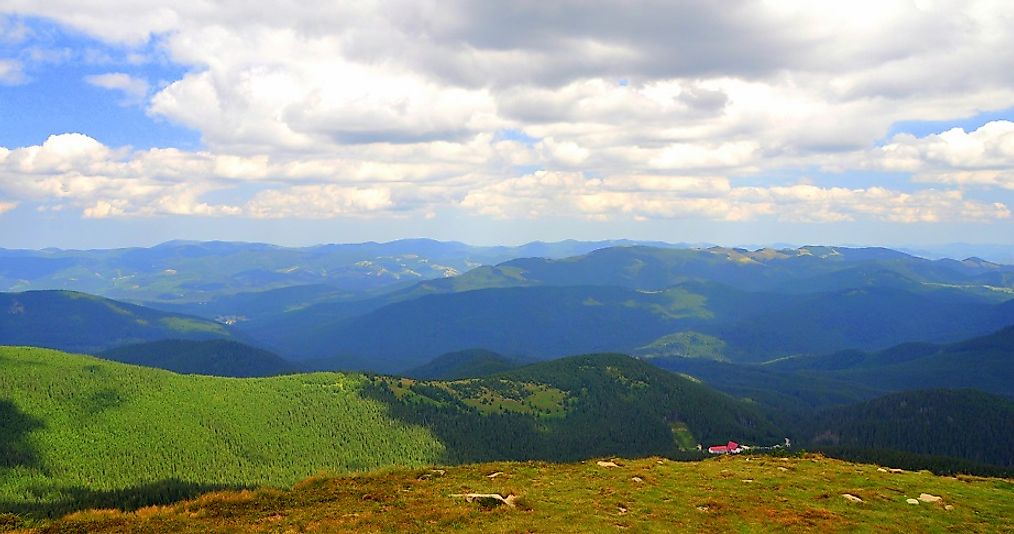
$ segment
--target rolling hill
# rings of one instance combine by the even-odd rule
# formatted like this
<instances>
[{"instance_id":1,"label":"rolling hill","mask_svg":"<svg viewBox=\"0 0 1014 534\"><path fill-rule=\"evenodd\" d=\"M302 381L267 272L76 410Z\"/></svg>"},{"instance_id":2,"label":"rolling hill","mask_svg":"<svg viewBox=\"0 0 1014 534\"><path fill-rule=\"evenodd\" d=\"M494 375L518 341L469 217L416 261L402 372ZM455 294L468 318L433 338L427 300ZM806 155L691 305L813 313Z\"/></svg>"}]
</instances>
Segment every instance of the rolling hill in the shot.
<instances>
[{"instance_id":1,"label":"rolling hill","mask_svg":"<svg viewBox=\"0 0 1014 534\"><path fill-rule=\"evenodd\" d=\"M458 290L497 287L544 285L608 285L651 290L664 288L690 280L708 280L747 291L791 292L798 293L833 291L888 283L898 287L918 287L926 291L954 289L982 284L979 278L1014 272L1014 267L977 261L929 260L885 248L807 247L780 250L768 249L750 250L720 247L698 249L632 246L603 248L583 255L565 258L518 258L494 266L474 269L456 277L425 281L402 291L440 293ZM1010 292L996 291L996 300L1010 298Z\"/></svg>"},{"instance_id":2,"label":"rolling hill","mask_svg":"<svg viewBox=\"0 0 1014 534\"><path fill-rule=\"evenodd\" d=\"M0 293L0 344L15 345L30 345L82 352L94 352L125 344L168 338L197 339L234 338L235 334L226 326L207 319L158 311L135 305L71 291L29 291L21 293Z\"/></svg>"},{"instance_id":3,"label":"rolling hill","mask_svg":"<svg viewBox=\"0 0 1014 534\"><path fill-rule=\"evenodd\" d=\"M526 256L561 257L583 254L602 247L637 243L623 240L616 241L535 243L513 247L478 247L456 242L443 242L426 239L406 239L384 243L331 244L306 247L285 247L259 243L208 241L170 241L156 246L101 250L0 250L0 291L59 289L81 291L116 299L179 305L169 311L200 315L206 307L201 303L211 303L215 314L242 315L242 307L230 307L229 295L300 286L325 286L327 292L340 299L347 294L397 287L423 280L459 274L479 265L495 263ZM317 294L300 301L288 293L289 303L308 305L321 299ZM283 306L273 309L277 313L287 309ZM673 246L662 243L650 243L659 246Z\"/></svg>"},{"instance_id":4,"label":"rolling hill","mask_svg":"<svg viewBox=\"0 0 1014 534\"><path fill-rule=\"evenodd\" d=\"M472 349L444 354L421 366L406 372L406 376L413 378L425 380L451 380L480 377L495 374L514 369L531 362L527 362L482 349Z\"/></svg>"},{"instance_id":5,"label":"rolling hill","mask_svg":"<svg viewBox=\"0 0 1014 534\"><path fill-rule=\"evenodd\" d=\"M383 404L359 394L366 382L362 376L324 373L257 379L238 379L183 375L38 348L0 347L0 421L4 421L2 460L0 464L0 511L42 515L76 508L90 500L145 487L149 499L210 486L287 485L320 471L342 472L394 465L422 465L438 462L445 449L430 430L394 420Z\"/></svg>"},{"instance_id":6,"label":"rolling hill","mask_svg":"<svg viewBox=\"0 0 1014 534\"><path fill-rule=\"evenodd\" d=\"M1014 306L940 293L911 292L901 289L881 287L808 294L765 293L744 291L712 282L691 281L656 291L613 286L534 286L497 288L433 294L391 303L374 300L312 307L258 328L242 324L245 333L289 358L344 358L347 369L366 369L384 372L401 372L418 366L443 353L481 347L495 352L542 359L580 353L610 351L662 356L701 349L700 339L708 339L710 357L736 362L758 362L789 355L825 353L845 349L875 350L910 341L948 342L984 334L1014 322Z\"/></svg>"},{"instance_id":7,"label":"rolling hill","mask_svg":"<svg viewBox=\"0 0 1014 534\"><path fill-rule=\"evenodd\" d=\"M456 462L535 458L567 461L599 455L673 454L682 449L696 450L697 444L733 440L766 445L782 442L783 435L755 406L728 396L693 381L623 355L601 354L570 357L526 366L492 376L451 381L420 381L403 378L376 376L371 379L371 396L390 405L392 414L412 424L424 424L435 432L447 447L448 460Z\"/></svg>"},{"instance_id":8,"label":"rolling hill","mask_svg":"<svg viewBox=\"0 0 1014 534\"><path fill-rule=\"evenodd\" d=\"M543 359L562 355L622 349L629 346L638 346L687 325L692 326L707 318L709 312L702 304L703 298L681 288L649 293L619 287L589 286L585 287L543 287L490 289L426 296L385 306L363 315L320 326L306 325L302 328L286 330L284 338L261 338L257 332L247 331L253 336L273 346L287 348L282 354L305 357L343 356L349 358L351 366L385 372L398 372L419 366L444 353L481 347L503 354L513 354Z\"/></svg>"},{"instance_id":9,"label":"rolling hill","mask_svg":"<svg viewBox=\"0 0 1014 534\"><path fill-rule=\"evenodd\" d=\"M265 377L297 372L297 366L273 353L231 340L214 340L198 341L173 339L126 345L107 350L96 354L101 358L118 362L162 369L184 374L195 374L226 377Z\"/></svg>"},{"instance_id":10,"label":"rolling hill","mask_svg":"<svg viewBox=\"0 0 1014 534\"><path fill-rule=\"evenodd\" d=\"M790 371L804 377L818 376L837 381L858 384L883 391L896 391L939 388L973 388L996 394L1014 398L1014 325L987 335L946 345L936 345L924 343L910 343L871 353L853 351L815 356L792 358L772 362L766 366L775 370Z\"/></svg>"}]
</instances>

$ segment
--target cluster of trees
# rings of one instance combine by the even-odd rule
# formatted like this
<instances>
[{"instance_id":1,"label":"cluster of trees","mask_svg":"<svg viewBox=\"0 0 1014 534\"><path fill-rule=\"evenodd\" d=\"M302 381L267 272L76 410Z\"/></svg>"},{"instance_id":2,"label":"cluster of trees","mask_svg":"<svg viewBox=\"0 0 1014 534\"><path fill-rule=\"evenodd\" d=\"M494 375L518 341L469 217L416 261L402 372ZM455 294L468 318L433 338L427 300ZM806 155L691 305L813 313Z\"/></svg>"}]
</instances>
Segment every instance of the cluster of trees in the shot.
<instances>
[{"instance_id":1,"label":"cluster of trees","mask_svg":"<svg viewBox=\"0 0 1014 534\"><path fill-rule=\"evenodd\" d=\"M385 379L375 378L367 390L371 396L389 405L391 414L404 421L430 428L446 447L444 460L448 462L471 462L495 460L545 459L567 461L603 455L639 456L676 454L679 449L672 428L673 423L684 423L693 435L704 442L724 442L730 439L758 443L781 442L780 433L753 407L684 378L671 374L629 357L617 355L592 355L551 361L480 379L466 386L446 388L424 383L415 384L411 390L419 396L396 395ZM526 413L480 410L467 404L468 394L486 390L499 391L508 398L517 398L528 384L544 384L566 392L562 416L545 417L541 412Z\"/></svg>"}]
</instances>

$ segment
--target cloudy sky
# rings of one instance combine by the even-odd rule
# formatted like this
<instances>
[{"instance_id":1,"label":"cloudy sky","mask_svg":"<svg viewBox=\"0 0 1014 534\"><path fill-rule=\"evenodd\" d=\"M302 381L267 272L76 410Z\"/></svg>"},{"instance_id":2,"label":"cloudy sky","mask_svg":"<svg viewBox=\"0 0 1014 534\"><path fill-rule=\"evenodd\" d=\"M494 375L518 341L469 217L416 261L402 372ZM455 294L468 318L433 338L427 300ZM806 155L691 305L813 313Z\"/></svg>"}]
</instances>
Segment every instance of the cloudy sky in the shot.
<instances>
[{"instance_id":1,"label":"cloudy sky","mask_svg":"<svg viewBox=\"0 0 1014 534\"><path fill-rule=\"evenodd\" d=\"M481 244L621 237L732 244L781 242L911 245L957 242L1014 243L1014 4L1008 1L667 1L663 2L539 1L246 1L0 0L0 247L100 247L154 243L173 238L250 240L300 244L426 236Z\"/></svg>"}]
</instances>

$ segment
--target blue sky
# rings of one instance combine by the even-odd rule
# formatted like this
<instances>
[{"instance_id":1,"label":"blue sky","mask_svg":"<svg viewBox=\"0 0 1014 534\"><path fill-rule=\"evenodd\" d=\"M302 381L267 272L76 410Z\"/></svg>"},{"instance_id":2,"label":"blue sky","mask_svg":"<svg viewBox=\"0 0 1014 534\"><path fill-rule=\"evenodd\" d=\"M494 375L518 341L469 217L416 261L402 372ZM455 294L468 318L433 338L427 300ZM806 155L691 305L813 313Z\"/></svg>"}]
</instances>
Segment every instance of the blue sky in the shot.
<instances>
[{"instance_id":1,"label":"blue sky","mask_svg":"<svg viewBox=\"0 0 1014 534\"><path fill-rule=\"evenodd\" d=\"M1014 20L1014 10L997 1L920 8L907 2L843 5L744 3L735 15L706 4L648 6L637 13L609 1L587 9L579 24L567 1L544 10L519 7L508 17L482 2L449 2L443 7L455 17L433 18L421 3L390 2L359 10L333 5L280 7L269 16L255 4L227 6L185 2L88 3L0 1L0 246L25 248L147 245L174 238L267 241L286 244L430 237L484 244L537 240L624 238L733 244L774 242L927 245L954 242L1014 244L1014 81L1010 73L1003 20ZM662 32L655 20L693 24L719 39L701 40L700 32ZM918 43L920 34L950 45L940 49ZM860 46L852 37L860 28L866 37Z\"/></svg>"}]
</instances>

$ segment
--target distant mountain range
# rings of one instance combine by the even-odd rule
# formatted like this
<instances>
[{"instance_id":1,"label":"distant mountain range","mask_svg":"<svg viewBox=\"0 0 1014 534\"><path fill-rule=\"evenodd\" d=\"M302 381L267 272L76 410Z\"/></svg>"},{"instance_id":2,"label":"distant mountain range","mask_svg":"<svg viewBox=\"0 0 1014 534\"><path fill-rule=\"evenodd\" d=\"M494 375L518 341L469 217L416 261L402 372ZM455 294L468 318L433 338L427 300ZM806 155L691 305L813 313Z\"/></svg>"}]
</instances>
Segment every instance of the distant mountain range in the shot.
<instances>
[{"instance_id":1,"label":"distant mountain range","mask_svg":"<svg viewBox=\"0 0 1014 534\"><path fill-rule=\"evenodd\" d=\"M88 338L75 345L47 340L44 326L29 327L53 347L94 352L126 343L173 338L236 337L292 360L316 360L315 367L401 372L420 366L441 354L479 347L515 357L543 359L578 353L618 351L650 357L697 356L732 362L757 362L791 356L824 354L848 349L879 350L905 342L947 343L988 333L1014 323L1014 267L977 260L927 260L892 250L819 247L780 250L692 249L622 246L599 249L568 258L517 258L492 266L480 266L459 275L355 292L320 283L234 293L220 291L207 302L150 303L168 316L201 316L199 333L175 334L156 330L107 335L102 325L125 323L135 330L142 325L122 315L90 315ZM189 257L201 265L236 262L258 251L258 246L222 243L172 243L142 252L162 251L169 258ZM414 241L377 245L358 245L342 253L371 247L391 251L417 249L437 256L472 250L461 244ZM528 245L526 250L560 251L596 245L572 243ZM0 342L34 342L32 337L0 334ZM59 320L58 307L40 316L41 324Z\"/></svg>"},{"instance_id":2,"label":"distant mountain range","mask_svg":"<svg viewBox=\"0 0 1014 534\"><path fill-rule=\"evenodd\" d=\"M398 371L417 366L442 353L480 346L500 353L539 358L594 351L635 352L675 336L702 335L723 346L721 358L733 361L758 361L796 354L818 354L849 348L873 350L908 341L946 342L983 334L1014 323L1014 306L1003 303L1014 295L1014 287L995 284L1014 272L1014 267L974 260L926 260L888 249L842 249L810 246L795 250L669 249L636 246L607 248L565 259L520 259L474 269L458 276L426 281L374 297L319 303L237 324L240 329L283 354L295 358L343 357L354 368Z\"/></svg>"},{"instance_id":3,"label":"distant mountain range","mask_svg":"<svg viewBox=\"0 0 1014 534\"><path fill-rule=\"evenodd\" d=\"M21 291L37 289L67 289L125 300L177 303L207 302L239 293L308 285L327 288L332 297L459 274L480 265L500 262L519 257L567 257L610 246L637 244L676 246L662 243L621 240L588 242L564 241L553 243L536 242L514 247L500 246L483 247L424 239L408 239L384 243L339 244L294 248L259 243L172 241L148 248L131 248L100 250L0 250L0 291Z\"/></svg>"}]
</instances>

